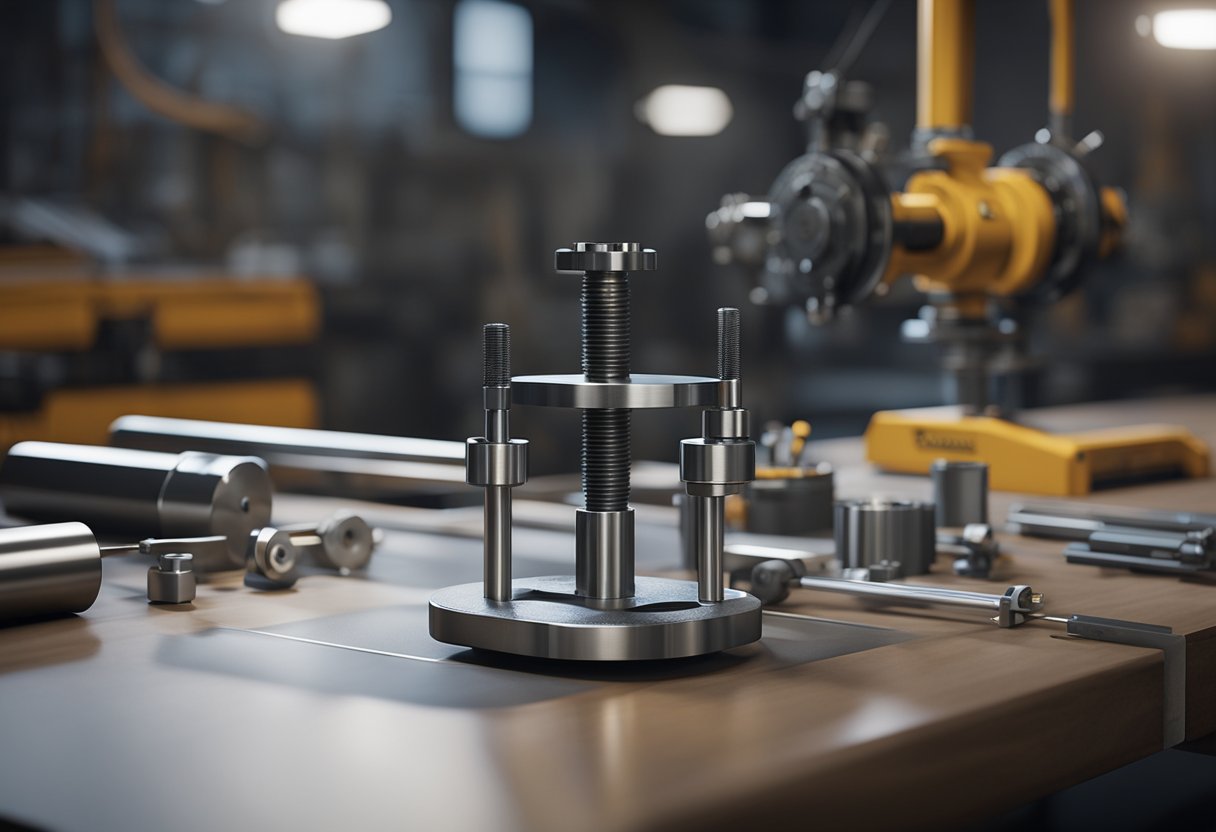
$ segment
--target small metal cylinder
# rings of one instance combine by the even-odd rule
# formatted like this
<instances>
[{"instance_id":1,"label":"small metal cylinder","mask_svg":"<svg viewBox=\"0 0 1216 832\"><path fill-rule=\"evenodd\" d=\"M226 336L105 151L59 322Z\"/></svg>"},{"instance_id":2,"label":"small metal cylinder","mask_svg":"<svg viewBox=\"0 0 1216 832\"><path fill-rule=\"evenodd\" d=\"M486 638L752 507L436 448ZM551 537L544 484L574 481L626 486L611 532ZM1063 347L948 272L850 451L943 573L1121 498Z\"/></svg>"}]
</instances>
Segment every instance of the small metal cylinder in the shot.
<instances>
[{"instance_id":1,"label":"small metal cylinder","mask_svg":"<svg viewBox=\"0 0 1216 832\"><path fill-rule=\"evenodd\" d=\"M769 477L759 478L746 486L744 493L747 501L746 528L748 532L788 536L809 536L832 531L833 525L834 478L832 470L825 465L819 468L801 471L802 476L773 478Z\"/></svg>"},{"instance_id":2,"label":"small metal cylinder","mask_svg":"<svg viewBox=\"0 0 1216 832\"><path fill-rule=\"evenodd\" d=\"M192 602L196 596L196 580L192 567L194 558L188 553L165 553L160 556L156 565L149 568L147 576L147 595L150 603L159 604L182 604Z\"/></svg>"},{"instance_id":3,"label":"small metal cylinder","mask_svg":"<svg viewBox=\"0 0 1216 832\"><path fill-rule=\"evenodd\" d=\"M221 535L229 538L232 569L243 565L247 534L269 522L273 489L263 462L259 459L190 452L171 454L106 447L23 441L12 447L0 468L0 496L8 513L41 521L82 521L99 530L141 536L182 537Z\"/></svg>"},{"instance_id":4,"label":"small metal cylinder","mask_svg":"<svg viewBox=\"0 0 1216 832\"><path fill-rule=\"evenodd\" d=\"M724 595L723 570L724 526L724 497L689 496L692 519L693 545L697 558L698 592L699 600L704 603L722 602Z\"/></svg>"},{"instance_id":5,"label":"small metal cylinder","mask_svg":"<svg viewBox=\"0 0 1216 832\"><path fill-rule=\"evenodd\" d=\"M576 592L585 597L600 599L617 599L631 597L634 593L634 510L596 512L581 509L576 512Z\"/></svg>"},{"instance_id":6,"label":"small metal cylinder","mask_svg":"<svg viewBox=\"0 0 1216 832\"><path fill-rule=\"evenodd\" d=\"M933 463L931 470L936 510L936 525L940 527L963 527L969 524L986 524L988 520L988 466L985 462L954 461L939 459Z\"/></svg>"},{"instance_id":7,"label":"small metal cylinder","mask_svg":"<svg viewBox=\"0 0 1216 832\"><path fill-rule=\"evenodd\" d=\"M70 522L0 530L0 621L83 612L93 604L100 590L102 577L101 552L92 531L83 523Z\"/></svg>"},{"instance_id":8,"label":"small metal cylinder","mask_svg":"<svg viewBox=\"0 0 1216 832\"><path fill-rule=\"evenodd\" d=\"M900 576L923 574L929 571L936 554L933 504L914 501L877 500L846 500L835 503L834 526L837 554L845 568L866 568L885 562L898 562Z\"/></svg>"}]
</instances>

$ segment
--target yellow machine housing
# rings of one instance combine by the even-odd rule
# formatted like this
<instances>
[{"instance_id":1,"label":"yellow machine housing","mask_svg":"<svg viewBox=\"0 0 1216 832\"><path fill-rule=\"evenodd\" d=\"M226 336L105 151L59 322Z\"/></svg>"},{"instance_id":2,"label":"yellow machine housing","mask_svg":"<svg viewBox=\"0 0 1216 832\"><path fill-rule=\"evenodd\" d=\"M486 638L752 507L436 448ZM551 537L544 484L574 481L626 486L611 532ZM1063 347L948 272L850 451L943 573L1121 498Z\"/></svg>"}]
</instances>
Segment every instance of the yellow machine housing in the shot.
<instances>
[{"instance_id":1,"label":"yellow machine housing","mask_svg":"<svg viewBox=\"0 0 1216 832\"><path fill-rule=\"evenodd\" d=\"M305 346L315 340L320 328L320 307L315 287L303 279L237 279L223 275L199 275L188 278L116 277L94 278L50 273L32 267L39 277L0 276L0 351L52 354L70 361L95 349L103 325L131 321L145 321L151 348L157 351L214 351L218 360L224 350ZM235 378L204 382L164 380L152 383L84 384L61 386L45 391L35 409L0 411L0 450L22 440L34 439L104 445L110 422L129 413L315 428L320 410L312 381L305 378ZM7 256L3 271L9 275L22 275L30 258Z\"/></svg>"},{"instance_id":2,"label":"yellow machine housing","mask_svg":"<svg viewBox=\"0 0 1216 832\"><path fill-rule=\"evenodd\" d=\"M936 137L928 142L928 152L945 162L945 169L919 172L910 177L905 191L891 196L892 219L897 223L931 223L942 228L938 245L914 251L895 243L883 274L884 284L911 273L920 289L935 294L959 318L983 321L991 298L1011 298L1027 293L1045 278L1056 241L1057 223L1050 195L1029 169L990 167L991 147L968 139L972 93L974 0L919 0L918 129ZM1210 462L1207 446L1181 427L1151 425L1057 436L998 418L934 409L875 413L865 435L867 459L886 470L925 474L937 458L983 460L990 465L990 484L997 489L1061 496L1085 494L1101 483L1157 475L1208 476ZM1052 0L1053 34L1051 102L1053 129L1065 129L1072 113L1073 60L1071 0ZM1119 192L1102 187L1099 194L1102 223L1099 257L1116 248L1127 208Z\"/></svg>"}]
</instances>

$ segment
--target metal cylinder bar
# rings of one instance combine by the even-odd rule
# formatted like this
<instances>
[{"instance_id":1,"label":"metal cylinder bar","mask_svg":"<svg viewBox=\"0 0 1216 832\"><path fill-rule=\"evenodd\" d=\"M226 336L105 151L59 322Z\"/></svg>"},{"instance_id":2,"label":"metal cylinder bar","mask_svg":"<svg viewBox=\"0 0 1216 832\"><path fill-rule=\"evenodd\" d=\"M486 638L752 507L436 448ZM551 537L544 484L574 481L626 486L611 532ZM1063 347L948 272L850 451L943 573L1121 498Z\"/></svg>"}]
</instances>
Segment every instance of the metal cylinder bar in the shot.
<instances>
[{"instance_id":1,"label":"metal cylinder bar","mask_svg":"<svg viewBox=\"0 0 1216 832\"><path fill-rule=\"evenodd\" d=\"M918 0L918 80L917 125L919 130L959 132L969 127L972 119L974 63L974 0Z\"/></svg>"},{"instance_id":2,"label":"metal cylinder bar","mask_svg":"<svg viewBox=\"0 0 1216 832\"><path fill-rule=\"evenodd\" d=\"M510 601L512 597L512 499L511 488L503 486L489 486L484 489L484 548L483 559L484 593L486 598L497 601Z\"/></svg>"},{"instance_id":3,"label":"metal cylinder bar","mask_svg":"<svg viewBox=\"0 0 1216 832\"><path fill-rule=\"evenodd\" d=\"M999 611L1003 596L937 587L926 587L841 579L812 577L802 577L797 580L800 587L863 597L995 610Z\"/></svg>"},{"instance_id":4,"label":"metal cylinder bar","mask_svg":"<svg viewBox=\"0 0 1216 832\"><path fill-rule=\"evenodd\" d=\"M279 458L324 457L460 465L464 459L464 446L461 442L333 431L203 421L132 415L118 418L110 426L110 443L117 446L167 452L192 450L228 454L258 456L277 466Z\"/></svg>"},{"instance_id":5,"label":"metal cylinder bar","mask_svg":"<svg viewBox=\"0 0 1216 832\"><path fill-rule=\"evenodd\" d=\"M20 527L0 530L0 621L5 621L82 612L93 604L100 590L102 577L101 552L92 531L81 522Z\"/></svg>"},{"instance_id":6,"label":"metal cylinder bar","mask_svg":"<svg viewBox=\"0 0 1216 832\"><path fill-rule=\"evenodd\" d=\"M693 545L696 556L699 600L704 603L721 602L724 598L723 566L724 546L724 498L711 496L690 496L692 514Z\"/></svg>"},{"instance_id":7,"label":"metal cylinder bar","mask_svg":"<svg viewBox=\"0 0 1216 832\"><path fill-rule=\"evenodd\" d=\"M1049 103L1050 129L1054 136L1065 138L1070 137L1075 98L1075 11L1074 0L1050 0L1051 36L1051 59Z\"/></svg>"},{"instance_id":8,"label":"metal cylinder bar","mask_svg":"<svg viewBox=\"0 0 1216 832\"><path fill-rule=\"evenodd\" d=\"M959 461L941 459L934 462L931 468L937 526L950 528L963 527L969 524L988 523L988 464L981 462Z\"/></svg>"},{"instance_id":9,"label":"metal cylinder bar","mask_svg":"<svg viewBox=\"0 0 1216 832\"><path fill-rule=\"evenodd\" d=\"M273 488L261 459L187 451L178 455L107 447L24 441L11 448L0 469L0 496L8 513L46 522L80 521L102 531L143 536L178 537L222 535L230 540L228 569L244 565L245 540L251 531L269 523Z\"/></svg>"},{"instance_id":10,"label":"metal cylinder bar","mask_svg":"<svg viewBox=\"0 0 1216 832\"><path fill-rule=\"evenodd\" d=\"M484 490L483 521L483 565L484 597L496 601L510 601L512 597L512 497L510 487L505 485L487 485ZM483 331L483 388L485 403L485 438L492 443L506 443L510 440L509 417L510 395L510 329L505 323L485 324Z\"/></svg>"}]
</instances>

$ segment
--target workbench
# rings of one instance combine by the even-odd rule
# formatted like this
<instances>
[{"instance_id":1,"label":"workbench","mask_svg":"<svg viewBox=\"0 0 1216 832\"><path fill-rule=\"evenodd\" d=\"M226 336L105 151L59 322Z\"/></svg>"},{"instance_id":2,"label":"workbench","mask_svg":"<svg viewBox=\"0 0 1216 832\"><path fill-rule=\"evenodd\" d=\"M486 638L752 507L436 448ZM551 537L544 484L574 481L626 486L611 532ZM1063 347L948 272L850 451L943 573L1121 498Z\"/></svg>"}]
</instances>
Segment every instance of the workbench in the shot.
<instances>
[{"instance_id":1,"label":"workbench","mask_svg":"<svg viewBox=\"0 0 1216 832\"><path fill-rule=\"evenodd\" d=\"M1163 651L1067 637L1059 624L1035 621L1013 630L998 629L982 612L868 607L856 599L801 589L766 619L762 642L715 656L653 665L561 664L480 654L432 641L427 634L427 597L434 588L481 579L480 509L422 510L280 494L274 506L278 523L315 519L339 506L352 507L384 530L384 540L365 576L308 575L290 591L256 592L232 576L201 584L196 602L181 609L146 604L145 562L136 557L106 559L102 596L83 616L0 629L0 818L53 830L398 829L612 830L806 828L936 828L975 821L1152 754L1163 747ZM1194 741L1216 732L1216 584L1065 564L1062 542L999 535L1013 567L1002 582L955 578L945 557L916 582L999 592L1014 581L1043 591L1051 614L1080 613L1168 626L1186 638L1186 737ZM1178 422L1216 446L1216 397L1073 407L1028 413L1028 421L1062 430L1155 421ZM862 465L859 439L815 443L816 456L836 466L837 497L876 495L929 499L928 478L884 476ZM1096 493L1090 503L1212 512L1216 480L1149 483ZM570 573L574 543L567 532L517 527L515 575ZM653 511L637 528L639 571L671 572L680 562L675 529ZM1018 495L992 493L991 516L999 524Z\"/></svg>"}]
</instances>

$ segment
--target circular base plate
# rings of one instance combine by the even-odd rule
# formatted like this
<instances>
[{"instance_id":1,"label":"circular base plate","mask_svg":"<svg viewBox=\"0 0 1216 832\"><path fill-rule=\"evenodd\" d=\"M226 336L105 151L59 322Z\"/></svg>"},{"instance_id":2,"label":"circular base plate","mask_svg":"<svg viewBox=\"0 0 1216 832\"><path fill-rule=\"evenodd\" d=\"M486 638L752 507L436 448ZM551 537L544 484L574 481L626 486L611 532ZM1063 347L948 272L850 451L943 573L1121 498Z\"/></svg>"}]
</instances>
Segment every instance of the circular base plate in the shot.
<instances>
[{"instance_id":1,"label":"circular base plate","mask_svg":"<svg viewBox=\"0 0 1216 832\"><path fill-rule=\"evenodd\" d=\"M573 576L515 579L513 601L498 602L485 599L481 582L448 587L435 593L430 600L430 635L441 642L519 655L566 660L611 661L670 659L705 654L747 644L760 639L762 622L761 602L745 593L727 588L723 602L702 604L697 599L697 586L694 582L645 577L635 578L635 595L609 610L592 604L608 604L576 595Z\"/></svg>"}]
</instances>

